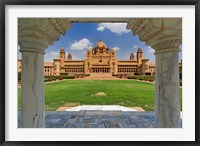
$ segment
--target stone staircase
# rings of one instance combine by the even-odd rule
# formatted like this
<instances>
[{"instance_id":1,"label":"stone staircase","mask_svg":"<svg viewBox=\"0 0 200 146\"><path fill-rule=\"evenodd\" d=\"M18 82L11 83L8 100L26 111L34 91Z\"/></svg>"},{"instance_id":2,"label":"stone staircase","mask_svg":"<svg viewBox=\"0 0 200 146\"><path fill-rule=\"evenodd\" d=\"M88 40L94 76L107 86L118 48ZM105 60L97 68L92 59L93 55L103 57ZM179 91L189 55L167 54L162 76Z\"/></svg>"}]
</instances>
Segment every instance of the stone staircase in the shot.
<instances>
[{"instance_id":1,"label":"stone staircase","mask_svg":"<svg viewBox=\"0 0 200 146\"><path fill-rule=\"evenodd\" d=\"M112 77L112 74L110 73L90 73L90 76L88 77Z\"/></svg>"},{"instance_id":2,"label":"stone staircase","mask_svg":"<svg viewBox=\"0 0 200 146\"><path fill-rule=\"evenodd\" d=\"M115 80L120 79L115 76L111 76L113 75L110 73L91 73L90 76L87 76L81 79L86 80Z\"/></svg>"}]
</instances>

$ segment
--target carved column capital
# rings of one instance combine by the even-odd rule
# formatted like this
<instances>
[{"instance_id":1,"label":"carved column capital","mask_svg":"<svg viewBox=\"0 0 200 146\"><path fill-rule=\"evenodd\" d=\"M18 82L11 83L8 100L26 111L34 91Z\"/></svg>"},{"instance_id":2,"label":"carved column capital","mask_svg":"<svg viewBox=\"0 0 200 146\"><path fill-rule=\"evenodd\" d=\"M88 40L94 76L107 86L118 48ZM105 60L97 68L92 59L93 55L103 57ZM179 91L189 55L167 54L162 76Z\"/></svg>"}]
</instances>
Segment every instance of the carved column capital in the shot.
<instances>
[{"instance_id":1,"label":"carved column capital","mask_svg":"<svg viewBox=\"0 0 200 146\"><path fill-rule=\"evenodd\" d=\"M179 51L179 46L182 40L182 19L180 18L133 18L128 21L127 29L131 29L133 33L133 35L138 35L141 41L145 41L146 45L151 46L151 48L155 49L156 52L155 53L167 52L172 51Z\"/></svg>"},{"instance_id":2,"label":"carved column capital","mask_svg":"<svg viewBox=\"0 0 200 146\"><path fill-rule=\"evenodd\" d=\"M157 54L167 52L178 51L176 52L180 51L179 46L181 43L181 39L177 37L172 37L170 38L171 37L159 40L152 45L151 47L155 49L155 54Z\"/></svg>"},{"instance_id":3,"label":"carved column capital","mask_svg":"<svg viewBox=\"0 0 200 146\"><path fill-rule=\"evenodd\" d=\"M55 40L56 41L59 40L60 35L64 35L66 32L71 26L69 21L67 20L69 19L59 18L19 18L18 21L18 43L21 49L19 50L22 52L26 51L27 52L33 52L44 53L45 49L49 47L48 46L53 44Z\"/></svg>"}]
</instances>

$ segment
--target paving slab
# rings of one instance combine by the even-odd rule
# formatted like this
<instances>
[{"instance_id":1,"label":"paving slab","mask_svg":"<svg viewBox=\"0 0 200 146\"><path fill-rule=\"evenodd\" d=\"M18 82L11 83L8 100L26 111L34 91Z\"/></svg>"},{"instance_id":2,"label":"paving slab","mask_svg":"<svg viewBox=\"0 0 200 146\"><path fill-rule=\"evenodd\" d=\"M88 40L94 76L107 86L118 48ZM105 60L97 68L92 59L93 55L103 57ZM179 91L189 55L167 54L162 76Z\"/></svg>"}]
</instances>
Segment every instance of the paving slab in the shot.
<instances>
[{"instance_id":1,"label":"paving slab","mask_svg":"<svg viewBox=\"0 0 200 146\"><path fill-rule=\"evenodd\" d=\"M155 123L155 119L154 117L155 111L149 112L127 111L122 111L116 110L118 111L112 110L114 111L108 110L109 111L103 110L89 110L91 111L86 110L84 111L54 111L46 111L45 117L46 127L47 128L154 128ZM20 112L18 112L18 126L20 129ZM182 127L182 123L180 123L180 127ZM181 116L182 118L182 113Z\"/></svg>"}]
</instances>

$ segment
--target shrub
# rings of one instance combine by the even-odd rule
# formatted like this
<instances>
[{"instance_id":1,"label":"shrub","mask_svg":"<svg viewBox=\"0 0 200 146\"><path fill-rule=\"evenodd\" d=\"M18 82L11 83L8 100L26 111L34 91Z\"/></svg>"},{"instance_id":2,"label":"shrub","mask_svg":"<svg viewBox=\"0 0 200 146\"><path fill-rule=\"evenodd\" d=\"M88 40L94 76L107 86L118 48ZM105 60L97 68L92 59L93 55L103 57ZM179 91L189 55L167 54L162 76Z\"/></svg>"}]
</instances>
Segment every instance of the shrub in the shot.
<instances>
[{"instance_id":1,"label":"shrub","mask_svg":"<svg viewBox=\"0 0 200 146\"><path fill-rule=\"evenodd\" d=\"M60 73L60 75L65 76L69 75L67 74L69 73Z\"/></svg>"},{"instance_id":2,"label":"shrub","mask_svg":"<svg viewBox=\"0 0 200 146\"><path fill-rule=\"evenodd\" d=\"M48 82L49 79L48 78L44 78L44 82Z\"/></svg>"},{"instance_id":3,"label":"shrub","mask_svg":"<svg viewBox=\"0 0 200 146\"><path fill-rule=\"evenodd\" d=\"M128 79L136 79L136 77L134 76L128 76Z\"/></svg>"},{"instance_id":4,"label":"shrub","mask_svg":"<svg viewBox=\"0 0 200 146\"><path fill-rule=\"evenodd\" d=\"M21 79L21 72L18 72L18 81L22 80Z\"/></svg>"},{"instance_id":5,"label":"shrub","mask_svg":"<svg viewBox=\"0 0 200 146\"><path fill-rule=\"evenodd\" d=\"M52 78L53 81L57 80L57 78Z\"/></svg>"},{"instance_id":6,"label":"shrub","mask_svg":"<svg viewBox=\"0 0 200 146\"><path fill-rule=\"evenodd\" d=\"M151 78L149 78L148 81L150 82L154 82L155 79Z\"/></svg>"},{"instance_id":7,"label":"shrub","mask_svg":"<svg viewBox=\"0 0 200 146\"><path fill-rule=\"evenodd\" d=\"M60 78L65 79L74 79L76 77L74 76L60 76L59 80Z\"/></svg>"},{"instance_id":8,"label":"shrub","mask_svg":"<svg viewBox=\"0 0 200 146\"><path fill-rule=\"evenodd\" d=\"M47 78L54 78L56 76L47 75L43 77Z\"/></svg>"},{"instance_id":9,"label":"shrub","mask_svg":"<svg viewBox=\"0 0 200 146\"><path fill-rule=\"evenodd\" d=\"M83 76L90 76L90 74L86 74Z\"/></svg>"},{"instance_id":10,"label":"shrub","mask_svg":"<svg viewBox=\"0 0 200 146\"><path fill-rule=\"evenodd\" d=\"M45 76L45 78L52 78L50 79L55 80L59 78L59 76Z\"/></svg>"},{"instance_id":11,"label":"shrub","mask_svg":"<svg viewBox=\"0 0 200 146\"><path fill-rule=\"evenodd\" d=\"M134 79L141 80L150 81L148 80L154 81L155 80L155 76L128 76L128 79Z\"/></svg>"},{"instance_id":12,"label":"shrub","mask_svg":"<svg viewBox=\"0 0 200 146\"><path fill-rule=\"evenodd\" d=\"M144 80L146 78L143 76L136 76L135 79L140 80Z\"/></svg>"},{"instance_id":13,"label":"shrub","mask_svg":"<svg viewBox=\"0 0 200 146\"><path fill-rule=\"evenodd\" d=\"M49 83L51 80L52 82L52 78L48 78Z\"/></svg>"}]
</instances>

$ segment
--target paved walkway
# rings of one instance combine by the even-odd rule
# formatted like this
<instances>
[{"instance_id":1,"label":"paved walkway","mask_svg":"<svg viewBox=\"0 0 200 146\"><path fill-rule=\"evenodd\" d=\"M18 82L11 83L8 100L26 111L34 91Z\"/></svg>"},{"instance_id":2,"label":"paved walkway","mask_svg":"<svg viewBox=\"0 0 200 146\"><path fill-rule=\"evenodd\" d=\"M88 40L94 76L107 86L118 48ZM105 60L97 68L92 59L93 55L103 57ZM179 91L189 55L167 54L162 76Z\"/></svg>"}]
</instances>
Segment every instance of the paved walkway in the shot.
<instances>
[{"instance_id":1,"label":"paved walkway","mask_svg":"<svg viewBox=\"0 0 200 146\"><path fill-rule=\"evenodd\" d=\"M154 112L138 111L135 109L112 105L113 106L80 106L67 109L64 111L46 111L45 115L46 127L47 128L154 128ZM19 122L20 124L20 112L18 112L18 127L20 127Z\"/></svg>"},{"instance_id":2,"label":"paved walkway","mask_svg":"<svg viewBox=\"0 0 200 146\"><path fill-rule=\"evenodd\" d=\"M97 110L99 111L93 110L83 110L79 111L69 111L57 112L59 111L53 112L46 112L46 127L49 128L153 128L154 126L154 112L143 112L123 111L110 111L112 110L107 111L103 111Z\"/></svg>"}]
</instances>

